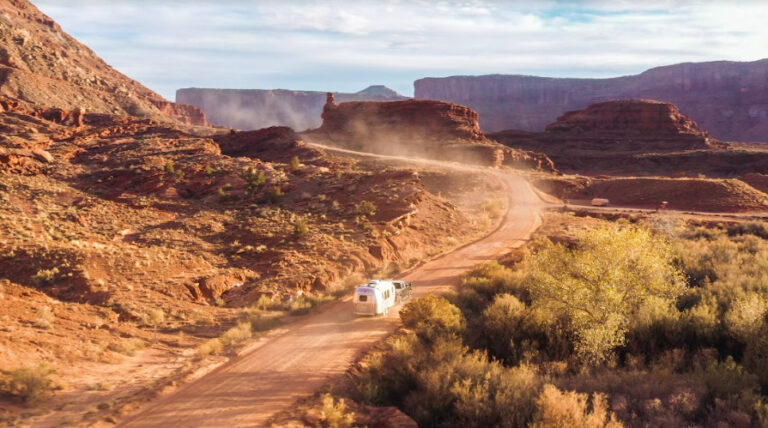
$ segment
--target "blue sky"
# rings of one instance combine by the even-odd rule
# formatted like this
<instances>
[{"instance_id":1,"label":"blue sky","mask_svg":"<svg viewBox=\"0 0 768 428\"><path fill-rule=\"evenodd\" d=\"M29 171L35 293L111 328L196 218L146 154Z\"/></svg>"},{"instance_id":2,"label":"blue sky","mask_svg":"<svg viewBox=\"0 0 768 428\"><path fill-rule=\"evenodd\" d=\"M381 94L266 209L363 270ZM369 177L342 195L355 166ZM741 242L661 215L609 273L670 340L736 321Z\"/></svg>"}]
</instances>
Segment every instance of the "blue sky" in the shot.
<instances>
[{"instance_id":1,"label":"blue sky","mask_svg":"<svg viewBox=\"0 0 768 428\"><path fill-rule=\"evenodd\" d=\"M33 0L37 7L60 23L63 29L94 50L112 66L172 100L180 87L271 88L354 92L373 84L384 84L406 95L412 95L414 79L464 74L531 74L556 77L606 77L637 73L651 67L689 61L730 60L748 61L768 57L768 1L721 2L713 1L527 1L356 1L112 0Z\"/></svg>"}]
</instances>

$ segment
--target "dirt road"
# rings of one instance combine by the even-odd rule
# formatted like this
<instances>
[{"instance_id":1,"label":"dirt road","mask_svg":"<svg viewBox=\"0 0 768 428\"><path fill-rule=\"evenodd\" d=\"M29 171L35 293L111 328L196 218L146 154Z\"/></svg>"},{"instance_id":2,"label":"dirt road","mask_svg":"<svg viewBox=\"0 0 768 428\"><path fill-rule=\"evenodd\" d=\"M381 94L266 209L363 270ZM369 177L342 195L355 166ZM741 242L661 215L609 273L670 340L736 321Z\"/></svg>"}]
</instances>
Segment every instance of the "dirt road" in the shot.
<instances>
[{"instance_id":1,"label":"dirt road","mask_svg":"<svg viewBox=\"0 0 768 428\"><path fill-rule=\"evenodd\" d=\"M310 315L300 322L292 325L290 330L267 341L261 346L180 389L176 393L162 398L121 424L126 427L242 427L263 426L272 415L291 406L298 398L312 394L331 378L343 374L359 354L375 342L394 331L398 323L397 311L390 311L389 317L371 318L359 318L352 315L350 301L343 301L331 305L321 312ZM510 248L521 245L539 225L539 208L543 205L528 183L520 177L498 173L509 187L510 209L498 229L485 238L427 263L405 275L404 279L414 282L414 296L420 296L443 291L457 284L462 273L478 263L496 258Z\"/></svg>"}]
</instances>

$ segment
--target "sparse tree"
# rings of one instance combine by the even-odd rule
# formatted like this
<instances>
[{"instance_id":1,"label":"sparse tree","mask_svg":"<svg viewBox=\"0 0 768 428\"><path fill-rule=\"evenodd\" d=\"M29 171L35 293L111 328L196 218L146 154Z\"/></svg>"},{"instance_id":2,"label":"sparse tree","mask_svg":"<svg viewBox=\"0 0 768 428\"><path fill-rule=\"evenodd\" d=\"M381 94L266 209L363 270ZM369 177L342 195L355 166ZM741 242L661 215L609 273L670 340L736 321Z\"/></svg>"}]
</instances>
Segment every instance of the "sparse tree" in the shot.
<instances>
[{"instance_id":1,"label":"sparse tree","mask_svg":"<svg viewBox=\"0 0 768 428\"><path fill-rule=\"evenodd\" d=\"M587 364L597 364L605 360L614 348L625 343L625 336L631 316L651 297L671 302L683 292L685 287L682 275L673 265L673 254L667 242L642 229L630 226L597 228L581 233L577 248L570 248L563 244L551 245L539 250L531 260L529 283L536 304L543 304L557 311L564 311L569 316L576 338L575 350Z\"/></svg>"}]
</instances>

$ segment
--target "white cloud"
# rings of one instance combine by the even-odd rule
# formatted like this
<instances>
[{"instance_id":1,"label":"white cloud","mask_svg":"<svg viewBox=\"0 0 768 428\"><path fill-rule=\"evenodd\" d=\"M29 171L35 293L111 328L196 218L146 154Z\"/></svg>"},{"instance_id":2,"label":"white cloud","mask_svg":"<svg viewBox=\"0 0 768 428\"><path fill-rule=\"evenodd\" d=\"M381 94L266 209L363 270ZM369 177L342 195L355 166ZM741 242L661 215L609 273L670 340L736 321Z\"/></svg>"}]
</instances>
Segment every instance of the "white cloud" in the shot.
<instances>
[{"instance_id":1,"label":"white cloud","mask_svg":"<svg viewBox=\"0 0 768 428\"><path fill-rule=\"evenodd\" d=\"M768 30L764 23L768 4L758 1L729 2L663 1L621 1L549 2L439 1L299 1L169 0L162 2L143 0L38 0L35 4L116 68L170 98L178 87L191 86L312 89L355 91L371 84L387 84L405 93L411 93L413 79L433 75L504 73L586 77L599 77L640 72L649 67L687 61L728 60L753 60L768 56L765 46Z\"/></svg>"}]
</instances>

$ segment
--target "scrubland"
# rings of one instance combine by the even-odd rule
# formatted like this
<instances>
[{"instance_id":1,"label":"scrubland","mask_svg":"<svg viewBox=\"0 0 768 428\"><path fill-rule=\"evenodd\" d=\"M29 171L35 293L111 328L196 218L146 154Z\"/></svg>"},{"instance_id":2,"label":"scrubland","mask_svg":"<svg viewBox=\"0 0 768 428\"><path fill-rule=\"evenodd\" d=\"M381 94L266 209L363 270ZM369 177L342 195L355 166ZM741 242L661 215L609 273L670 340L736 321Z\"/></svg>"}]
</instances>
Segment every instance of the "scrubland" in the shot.
<instances>
[{"instance_id":1,"label":"scrubland","mask_svg":"<svg viewBox=\"0 0 768 428\"><path fill-rule=\"evenodd\" d=\"M346 386L336 388L336 393L361 403L398 407L422 426L585 426L589 427L694 426L766 426L768 419L768 224L749 222L703 226L661 215L610 221L550 212L536 240L499 261L480 265L466 275L458 291L441 297L431 296L408 303L400 313L404 328L364 357L350 372Z\"/></svg>"}]
</instances>

